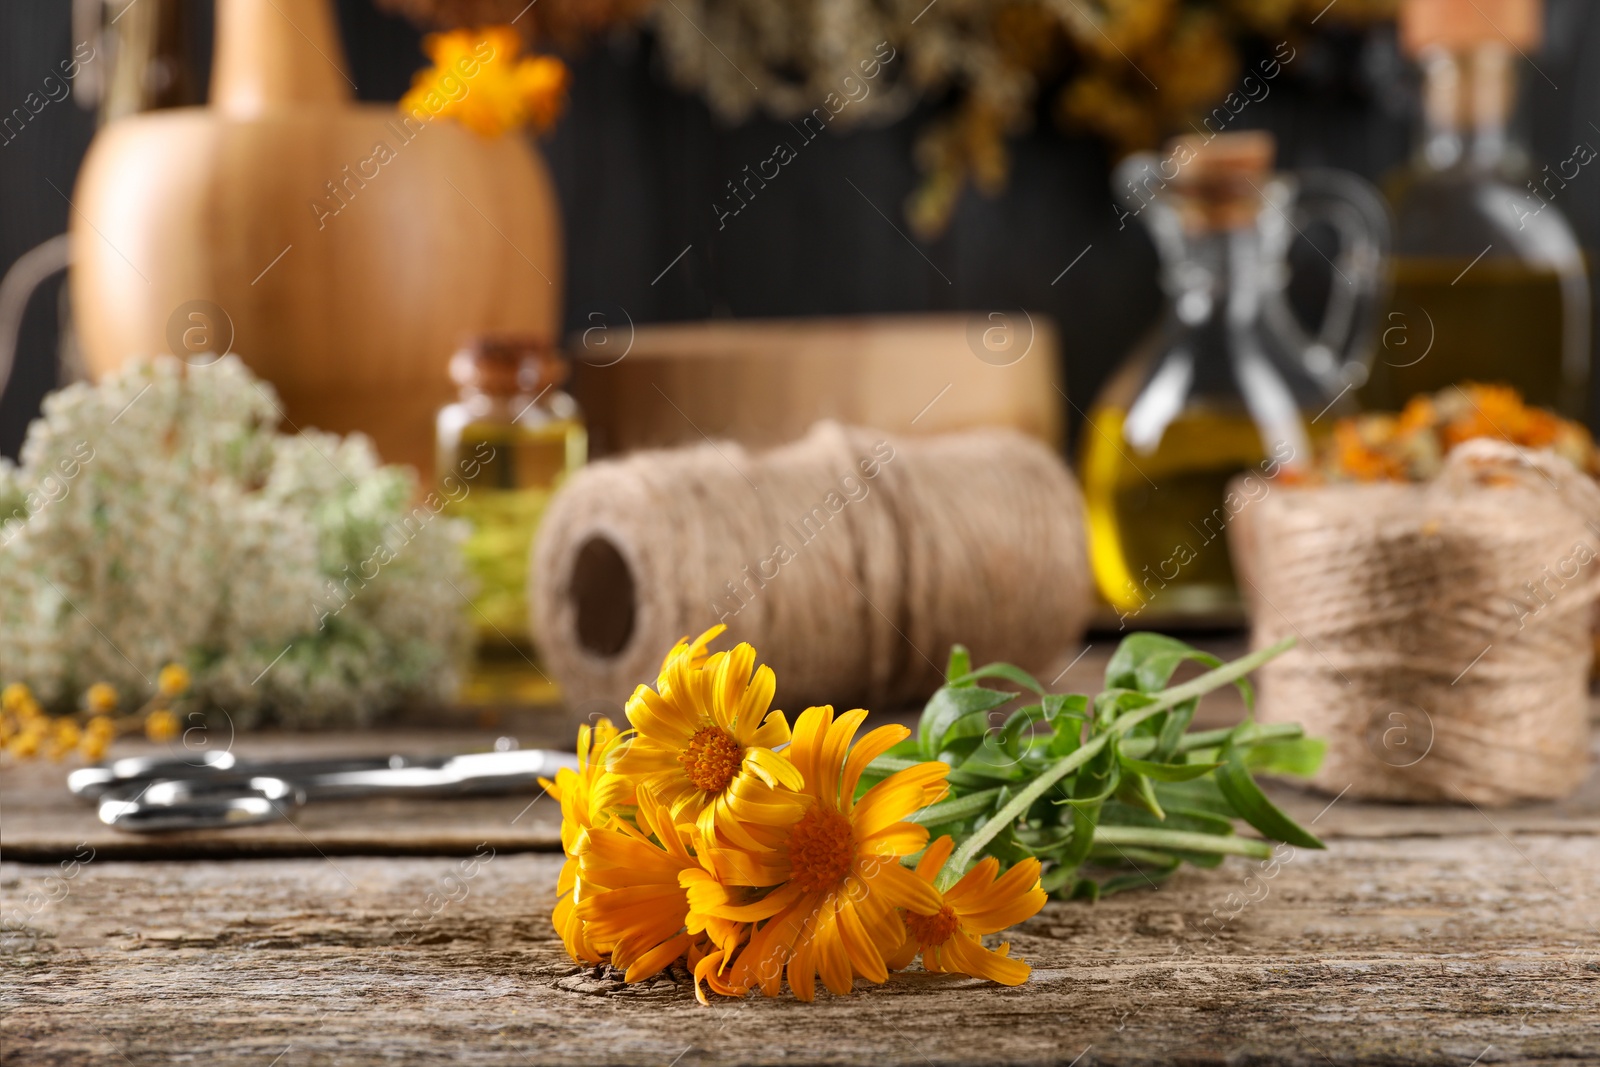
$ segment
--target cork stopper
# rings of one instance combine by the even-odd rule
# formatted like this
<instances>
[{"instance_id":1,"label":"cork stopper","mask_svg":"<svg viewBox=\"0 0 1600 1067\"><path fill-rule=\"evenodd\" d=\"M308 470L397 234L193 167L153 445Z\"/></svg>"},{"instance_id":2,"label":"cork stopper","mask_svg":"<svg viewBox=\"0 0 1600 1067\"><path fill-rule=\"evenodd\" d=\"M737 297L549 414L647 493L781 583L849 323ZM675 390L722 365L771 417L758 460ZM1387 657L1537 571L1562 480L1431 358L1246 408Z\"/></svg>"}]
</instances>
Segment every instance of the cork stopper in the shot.
<instances>
[{"instance_id":1,"label":"cork stopper","mask_svg":"<svg viewBox=\"0 0 1600 1067\"><path fill-rule=\"evenodd\" d=\"M1253 224L1261 206L1261 189L1273 176L1276 149L1274 136L1264 131L1238 131L1211 136L1186 135L1170 140L1163 157L1178 165L1178 173L1172 184L1185 225L1192 230L1223 230Z\"/></svg>"},{"instance_id":2,"label":"cork stopper","mask_svg":"<svg viewBox=\"0 0 1600 1067\"><path fill-rule=\"evenodd\" d=\"M1413 57L1430 47L1440 47L1452 50L1467 50L1482 44L1504 43L1520 51L1536 49L1542 41L1543 17L1543 0L1404 0L1400 12L1399 25L1402 48Z\"/></svg>"},{"instance_id":3,"label":"cork stopper","mask_svg":"<svg viewBox=\"0 0 1600 1067\"><path fill-rule=\"evenodd\" d=\"M497 396L536 394L549 387L559 386L568 376L568 364L563 354L549 344L524 335L482 335L471 340L453 355L449 364L449 376L461 389Z\"/></svg>"},{"instance_id":4,"label":"cork stopper","mask_svg":"<svg viewBox=\"0 0 1600 1067\"><path fill-rule=\"evenodd\" d=\"M1238 131L1218 134L1209 138L1201 135L1185 135L1172 139L1167 146L1167 157L1189 161L1182 164L1178 181L1195 183L1216 182L1245 183L1245 179L1258 181L1272 174L1275 157L1275 139L1271 133L1264 131Z\"/></svg>"}]
</instances>

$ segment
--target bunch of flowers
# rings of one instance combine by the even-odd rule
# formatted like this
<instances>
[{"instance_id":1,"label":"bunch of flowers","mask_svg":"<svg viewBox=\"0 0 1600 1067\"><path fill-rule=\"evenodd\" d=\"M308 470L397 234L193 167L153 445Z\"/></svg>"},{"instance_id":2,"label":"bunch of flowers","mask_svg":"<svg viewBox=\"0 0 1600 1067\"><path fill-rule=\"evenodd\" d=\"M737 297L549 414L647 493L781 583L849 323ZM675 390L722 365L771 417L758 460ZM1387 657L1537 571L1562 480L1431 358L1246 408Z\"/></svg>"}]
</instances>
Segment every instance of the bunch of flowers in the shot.
<instances>
[{"instance_id":1,"label":"bunch of flowers","mask_svg":"<svg viewBox=\"0 0 1600 1067\"><path fill-rule=\"evenodd\" d=\"M777 119L794 120L859 89L856 65L882 40L898 51L893 89L880 86L839 114L841 124L898 119L920 100L940 104L940 114L921 132L915 154L924 179L905 205L911 226L925 237L942 233L966 184L992 194L1004 187L1010 167L1007 140L1029 128L1040 110L1049 111L1061 126L1106 137L1118 154L1151 147L1173 132L1186 132L1241 83L1240 45L1249 40L1280 42L1316 29L1394 15L1395 0L1083 0L787 0L677 0L657 6L651 20L675 81L704 95L716 113L736 121L760 108Z\"/></svg>"},{"instance_id":2,"label":"bunch of flowers","mask_svg":"<svg viewBox=\"0 0 1600 1067\"><path fill-rule=\"evenodd\" d=\"M428 35L423 45L434 65L415 74L412 86L399 103L403 113L453 118L480 135L491 138L527 124L541 132L554 125L564 105L569 77L565 63L549 54L521 58L522 38L511 26L500 25L479 29L466 29Z\"/></svg>"},{"instance_id":3,"label":"bunch of flowers","mask_svg":"<svg viewBox=\"0 0 1600 1067\"><path fill-rule=\"evenodd\" d=\"M812 1001L818 977L832 994L848 993L857 977L877 984L920 957L925 970L970 975L1014 986L1030 971L1005 942L991 948L983 940L1035 915L1051 888L1079 890L1078 867L1103 858L1095 849L1098 823L1102 842L1157 869L1184 858L1271 854L1264 843L1237 838L1218 811L1240 815L1279 839L1321 846L1262 797L1241 761L1247 752L1262 766L1306 762L1297 727L1245 727L1208 734L1183 734L1199 694L1237 679L1287 644L1224 666L1188 684L1164 689L1171 671L1185 659L1213 660L1178 643L1144 634L1126 643L1112 667L1138 688L1115 687L1090 705L1082 698L1050 697L1025 673L1003 663L972 672L958 648L950 680L925 710L917 738L903 725L883 725L856 738L868 712L809 707L793 723L771 707L777 680L748 644L710 654L707 647L725 628L717 626L669 651L654 688L640 685L626 706L628 731L602 719L578 732L579 767L542 784L561 804L564 853L553 922L573 960L620 967L627 982L641 982L681 959L693 976L697 996L778 995L785 982L798 999ZM1167 819L1151 782L1193 784L1226 767L1211 796L1173 805L1174 829L1151 828L1151 819ZM976 684L989 676L1013 681L1042 699L1018 709L987 748L989 713L1018 695ZM1046 727L1025 736L1020 723ZM1208 802L1214 814L1187 812Z\"/></svg>"},{"instance_id":4,"label":"bunch of flowers","mask_svg":"<svg viewBox=\"0 0 1600 1067\"><path fill-rule=\"evenodd\" d=\"M172 703L186 693L191 682L188 670L174 662L163 667L157 677L156 693L141 707L126 716L114 717L121 701L114 687L104 682L94 683L83 694L79 711L54 717L46 714L28 685L13 682L0 689L0 751L22 761L42 754L57 762L74 753L91 762L102 758L116 736L141 730L151 741L164 742L177 738L181 724Z\"/></svg>"},{"instance_id":5,"label":"bunch of flowers","mask_svg":"<svg viewBox=\"0 0 1600 1067\"><path fill-rule=\"evenodd\" d=\"M1587 427L1529 404L1510 386L1465 382L1430 395L1414 396L1399 414L1367 413L1337 422L1331 440L1321 450L1315 472L1297 475L1299 481L1426 481L1438 474L1448 453L1462 442L1482 438L1501 440L1526 448L1551 450L1591 476L1600 476L1600 454Z\"/></svg>"},{"instance_id":6,"label":"bunch of flowers","mask_svg":"<svg viewBox=\"0 0 1600 1067\"><path fill-rule=\"evenodd\" d=\"M471 639L462 591L467 583L454 522L415 500L415 475L407 468L380 465L367 439L307 431L294 435L278 434L279 408L273 392L230 355L207 366L190 366L169 357L133 364L95 384L73 384L46 398L43 417L31 425L18 467L0 459L0 669L44 708L70 712L73 696L100 682L112 688L125 706L137 706L160 685L161 666L176 662L191 675L190 700L241 727L266 716L288 724L365 721L401 703L439 701L451 694Z\"/></svg>"},{"instance_id":7,"label":"bunch of flowers","mask_svg":"<svg viewBox=\"0 0 1600 1067\"><path fill-rule=\"evenodd\" d=\"M529 7L521 0L380 0L385 5L427 25L456 27L515 21L526 36L566 46L635 20L653 28L674 82L703 96L715 113L733 123L759 111L792 122L824 107L845 126L898 119L924 100L939 104L941 113L922 131L915 154L924 179L905 207L912 226L925 237L941 233L968 183L991 195L1004 187L1009 171L1008 139L1030 127L1042 101L1062 126L1104 136L1119 154L1149 147L1202 119L1240 83L1239 47L1248 40L1283 42L1338 24L1356 25L1393 17L1398 0L1005 0L618 0L544 0ZM896 51L890 74L864 93L860 65L884 41Z\"/></svg>"}]
</instances>

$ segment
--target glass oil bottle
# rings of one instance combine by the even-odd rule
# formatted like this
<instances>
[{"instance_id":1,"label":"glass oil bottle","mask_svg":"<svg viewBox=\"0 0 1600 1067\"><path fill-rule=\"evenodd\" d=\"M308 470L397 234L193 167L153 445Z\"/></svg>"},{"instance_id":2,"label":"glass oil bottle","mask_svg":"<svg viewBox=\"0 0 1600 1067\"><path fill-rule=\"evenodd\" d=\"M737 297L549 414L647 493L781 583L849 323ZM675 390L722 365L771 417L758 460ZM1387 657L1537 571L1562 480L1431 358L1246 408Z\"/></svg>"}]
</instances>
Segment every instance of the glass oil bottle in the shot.
<instances>
[{"instance_id":1,"label":"glass oil bottle","mask_svg":"<svg viewBox=\"0 0 1600 1067\"><path fill-rule=\"evenodd\" d=\"M464 548L476 587L471 613L478 632L478 666L466 692L467 703L490 703L500 700L543 702L554 694L538 667L530 629L528 587L531 551L540 520L555 490L587 460L588 434L576 400L561 388L570 371L565 356L548 346L517 336L491 336L478 339L451 357L450 373L460 392L459 400L441 409L437 417L437 476L450 513L466 520L471 529Z\"/></svg>"},{"instance_id":2,"label":"glass oil bottle","mask_svg":"<svg viewBox=\"0 0 1600 1067\"><path fill-rule=\"evenodd\" d=\"M1119 167L1115 180L1128 211L1147 225L1160 253L1167 306L1159 323L1106 385L1082 427L1079 462L1088 513L1091 561L1098 589L1125 627L1236 625L1243 616L1227 542L1228 526L1242 509L1268 491L1272 476L1311 463L1313 439L1335 419L1371 342L1388 222L1379 196L1355 177L1334 172L1274 173L1275 142L1266 133L1246 132L1179 138L1160 155L1133 156ZM1317 336L1306 333L1284 299L1290 242L1319 219L1340 235L1328 306Z\"/></svg>"}]
</instances>

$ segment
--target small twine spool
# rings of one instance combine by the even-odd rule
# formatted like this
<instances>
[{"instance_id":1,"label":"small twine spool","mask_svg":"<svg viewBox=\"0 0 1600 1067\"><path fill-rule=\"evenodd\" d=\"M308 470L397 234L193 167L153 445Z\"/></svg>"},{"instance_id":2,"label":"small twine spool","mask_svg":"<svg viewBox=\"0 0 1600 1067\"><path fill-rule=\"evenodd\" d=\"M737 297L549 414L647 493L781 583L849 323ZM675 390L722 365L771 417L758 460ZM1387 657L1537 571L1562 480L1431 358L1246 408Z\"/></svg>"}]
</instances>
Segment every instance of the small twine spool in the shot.
<instances>
[{"instance_id":1,"label":"small twine spool","mask_svg":"<svg viewBox=\"0 0 1600 1067\"><path fill-rule=\"evenodd\" d=\"M1383 484L1276 490L1241 513L1233 549L1251 604L1257 648L1296 635L1299 645L1261 670L1261 721L1298 723L1328 742L1327 757L1313 782L1323 790L1386 800L1496 805L1566 796L1587 774L1592 605L1600 586L1600 488L1561 458L1485 440L1466 443L1452 452L1441 475L1426 486Z\"/></svg>"},{"instance_id":2,"label":"small twine spool","mask_svg":"<svg viewBox=\"0 0 1600 1067\"><path fill-rule=\"evenodd\" d=\"M1074 480L1059 459L1040 443L1010 431L991 431L891 440L876 432L823 421L796 443L756 455L731 442L639 453L583 469L558 493L543 519L533 558L531 609L539 647L571 706L622 703L638 684L653 682L664 654L677 641L723 621L730 629L720 644L748 640L776 671L783 706L799 710L810 703L891 708L924 698L939 686L950 644L965 643L978 663L1001 658L1038 671L1074 645L1082 635L1091 603L1081 500Z\"/></svg>"}]
</instances>

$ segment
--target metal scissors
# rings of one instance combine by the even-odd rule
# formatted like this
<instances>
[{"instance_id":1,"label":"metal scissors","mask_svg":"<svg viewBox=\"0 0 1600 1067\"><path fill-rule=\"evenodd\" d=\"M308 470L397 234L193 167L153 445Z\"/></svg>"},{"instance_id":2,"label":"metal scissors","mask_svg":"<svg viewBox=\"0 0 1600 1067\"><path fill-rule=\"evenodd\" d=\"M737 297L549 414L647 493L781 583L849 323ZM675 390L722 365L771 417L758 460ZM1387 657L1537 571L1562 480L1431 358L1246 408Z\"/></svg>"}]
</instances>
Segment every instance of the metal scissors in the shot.
<instances>
[{"instance_id":1,"label":"metal scissors","mask_svg":"<svg viewBox=\"0 0 1600 1067\"><path fill-rule=\"evenodd\" d=\"M71 772L67 786L77 796L97 804L100 820L118 830L139 832L226 828L278 820L309 801L384 796L415 797L451 797L497 795L538 788L538 777L552 777L561 767L578 768L574 754L545 750L519 750L509 738L499 740L495 751L419 759L400 755L291 761L246 762L229 753L208 753L191 760L128 758Z\"/></svg>"}]
</instances>

